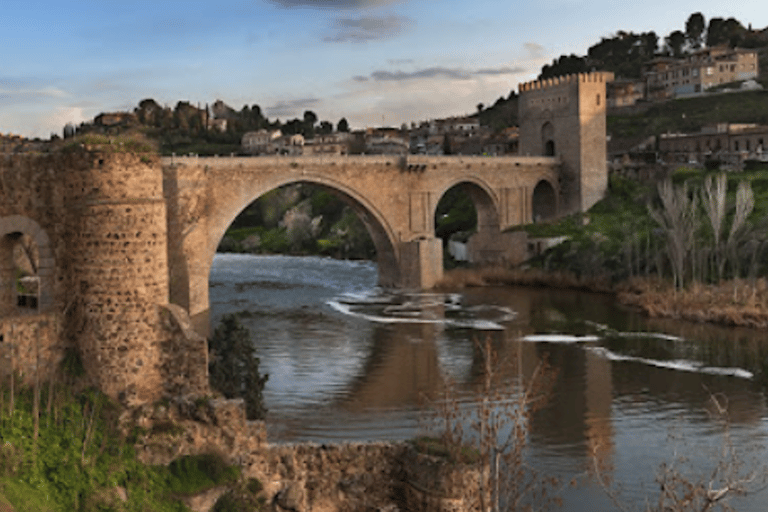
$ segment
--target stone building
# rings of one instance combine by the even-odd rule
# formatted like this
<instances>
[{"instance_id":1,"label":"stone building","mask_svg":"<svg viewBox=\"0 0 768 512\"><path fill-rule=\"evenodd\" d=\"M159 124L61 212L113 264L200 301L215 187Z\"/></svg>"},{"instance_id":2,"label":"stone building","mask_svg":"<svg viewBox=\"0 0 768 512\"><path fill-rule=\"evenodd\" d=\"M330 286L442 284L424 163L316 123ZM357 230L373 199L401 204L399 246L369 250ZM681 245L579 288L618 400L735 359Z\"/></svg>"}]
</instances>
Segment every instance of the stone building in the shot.
<instances>
[{"instance_id":1,"label":"stone building","mask_svg":"<svg viewBox=\"0 0 768 512\"><path fill-rule=\"evenodd\" d=\"M689 134L662 134L659 139L659 150L661 158L672 163L703 164L711 160L715 161L732 169L742 169L745 161L750 160L768 161L768 126L753 124L736 124L723 123L715 125L705 126L699 133Z\"/></svg>"},{"instance_id":2,"label":"stone building","mask_svg":"<svg viewBox=\"0 0 768 512\"><path fill-rule=\"evenodd\" d=\"M613 72L593 72L520 84L519 117L520 130L519 151L520 156L534 155L557 156L562 162L560 182L561 212L566 213L585 211L603 197L607 188L606 160L606 83L614 79ZM554 190L542 183L542 189L534 192L534 202L538 195L546 197L554 195ZM541 204L550 204L544 199Z\"/></svg>"},{"instance_id":3,"label":"stone building","mask_svg":"<svg viewBox=\"0 0 768 512\"><path fill-rule=\"evenodd\" d=\"M248 154L258 155L261 154L274 154L273 143L282 136L282 132L279 130L267 130L261 129L261 130L250 132L246 132L241 139L241 146L244 152Z\"/></svg>"},{"instance_id":4,"label":"stone building","mask_svg":"<svg viewBox=\"0 0 768 512\"><path fill-rule=\"evenodd\" d=\"M651 99L658 100L700 94L718 85L757 78L759 73L758 56L757 51L745 49L721 47L709 47L697 51L682 59L663 57L653 59L644 65L643 76L646 82L647 96Z\"/></svg>"},{"instance_id":5,"label":"stone building","mask_svg":"<svg viewBox=\"0 0 768 512\"><path fill-rule=\"evenodd\" d=\"M354 139L353 133L345 132L335 132L327 134L317 134L311 139L306 140L304 144L304 154L309 155L345 155L350 154Z\"/></svg>"}]
</instances>

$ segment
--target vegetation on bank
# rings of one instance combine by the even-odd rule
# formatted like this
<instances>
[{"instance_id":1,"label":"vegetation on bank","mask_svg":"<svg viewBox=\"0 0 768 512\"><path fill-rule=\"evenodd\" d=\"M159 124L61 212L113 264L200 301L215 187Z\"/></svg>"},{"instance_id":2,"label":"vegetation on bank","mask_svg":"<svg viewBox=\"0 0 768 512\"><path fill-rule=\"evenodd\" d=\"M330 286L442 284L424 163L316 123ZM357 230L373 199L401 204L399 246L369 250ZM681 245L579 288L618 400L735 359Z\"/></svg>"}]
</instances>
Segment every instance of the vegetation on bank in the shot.
<instances>
[{"instance_id":1,"label":"vegetation on bank","mask_svg":"<svg viewBox=\"0 0 768 512\"><path fill-rule=\"evenodd\" d=\"M520 284L557 286L618 293L622 301L639 306L648 314L755 327L768 327L768 184L768 173L762 169L732 175L682 168L656 188L617 175L611 176L608 195L584 214L574 215L552 223L535 224L522 227L531 238L567 236L565 241L530 260L525 269L490 268L477 271L460 271L449 274L444 285Z\"/></svg>"},{"instance_id":2,"label":"vegetation on bank","mask_svg":"<svg viewBox=\"0 0 768 512\"><path fill-rule=\"evenodd\" d=\"M262 509L261 485L257 480L241 478L239 467L227 465L221 454L209 453L179 457L166 466L150 466L139 462L134 446L146 430L121 422L125 409L98 390L82 387L83 367L77 352L70 351L62 362L61 375L55 380L30 386L21 386L18 377L7 377L0 384L0 510L32 512L187 512L183 499L216 487L227 486L229 490L215 503L214 512L256 512ZM211 357L210 370L212 387L229 398L244 397L248 419L263 419L265 413L262 392L268 376L259 374L259 360L255 355L248 330L241 326L235 316L224 318L210 342ZM178 425L157 425L151 430L182 429Z\"/></svg>"},{"instance_id":3,"label":"vegetation on bank","mask_svg":"<svg viewBox=\"0 0 768 512\"><path fill-rule=\"evenodd\" d=\"M240 478L239 468L227 466L219 455L211 454L183 457L166 466L148 466L138 461L133 445L134 437L122 431L119 422L121 407L100 392L92 389L79 390L71 384L51 382L31 387L20 387L18 381L0 386L0 503L6 502L20 512L96 511L133 512L183 512L188 510L181 499L220 485L233 484Z\"/></svg>"},{"instance_id":4,"label":"vegetation on bank","mask_svg":"<svg viewBox=\"0 0 768 512\"><path fill-rule=\"evenodd\" d=\"M268 374L261 375L259 368L260 360L256 355L249 330L241 324L236 314L227 314L223 318L209 341L209 371L211 387L220 392L227 398L243 398L245 404L246 416L249 420L260 420L265 418L267 410L264 405L263 390L269 376Z\"/></svg>"}]
</instances>

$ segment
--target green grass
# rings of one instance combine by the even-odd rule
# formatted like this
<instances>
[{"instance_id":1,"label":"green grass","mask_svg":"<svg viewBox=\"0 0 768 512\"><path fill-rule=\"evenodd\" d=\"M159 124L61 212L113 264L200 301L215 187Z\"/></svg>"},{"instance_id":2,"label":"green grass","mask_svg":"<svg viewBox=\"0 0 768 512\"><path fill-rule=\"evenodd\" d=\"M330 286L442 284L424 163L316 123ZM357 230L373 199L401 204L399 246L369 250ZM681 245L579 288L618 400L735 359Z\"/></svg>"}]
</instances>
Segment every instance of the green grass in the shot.
<instances>
[{"instance_id":1,"label":"green grass","mask_svg":"<svg viewBox=\"0 0 768 512\"><path fill-rule=\"evenodd\" d=\"M746 92L715 94L692 98L681 98L654 105L641 114L617 116L609 115L607 119L607 131L613 137L624 138L655 135L668 132L690 133L697 132L705 125L719 123L749 123L768 124L768 91L750 91Z\"/></svg>"},{"instance_id":2,"label":"green grass","mask_svg":"<svg viewBox=\"0 0 768 512\"><path fill-rule=\"evenodd\" d=\"M216 486L231 485L240 478L240 468L227 466L221 456L210 454L183 457L166 466L147 466L138 461L131 438L121 435L117 420L121 407L94 389L77 394L64 385L54 385L51 403L51 413L47 413L48 385L41 387L39 434L34 440L33 393L29 388L15 390L14 409L10 414L10 391L0 387L0 498L11 504L18 512L79 512L123 510L127 512L184 512L188 510L179 499L180 496L191 495ZM118 507L114 490L118 486L127 489L128 501Z\"/></svg>"}]
</instances>

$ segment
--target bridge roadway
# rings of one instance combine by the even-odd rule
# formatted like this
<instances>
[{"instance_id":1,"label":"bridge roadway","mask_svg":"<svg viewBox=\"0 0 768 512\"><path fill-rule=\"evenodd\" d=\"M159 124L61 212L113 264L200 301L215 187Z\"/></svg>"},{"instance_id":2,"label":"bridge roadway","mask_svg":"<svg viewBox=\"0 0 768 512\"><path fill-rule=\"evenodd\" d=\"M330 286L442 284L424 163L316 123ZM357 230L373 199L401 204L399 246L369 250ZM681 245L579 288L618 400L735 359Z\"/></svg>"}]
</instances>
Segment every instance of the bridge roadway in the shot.
<instances>
[{"instance_id":1,"label":"bridge roadway","mask_svg":"<svg viewBox=\"0 0 768 512\"><path fill-rule=\"evenodd\" d=\"M468 245L474 261L514 259L523 249L515 235L501 232L507 228L556 214L561 161L554 157L418 156L320 156L198 157L167 157L163 159L163 186L168 218L168 238L170 301L187 308L198 330L206 331L209 310L208 277L217 246L237 215L255 200L271 190L293 183L308 183L328 189L353 207L368 230L376 247L380 284L385 287L430 288L442 277L442 247L434 232L434 219L438 201L451 187L462 186L472 199L478 214L478 230Z\"/></svg>"}]
</instances>

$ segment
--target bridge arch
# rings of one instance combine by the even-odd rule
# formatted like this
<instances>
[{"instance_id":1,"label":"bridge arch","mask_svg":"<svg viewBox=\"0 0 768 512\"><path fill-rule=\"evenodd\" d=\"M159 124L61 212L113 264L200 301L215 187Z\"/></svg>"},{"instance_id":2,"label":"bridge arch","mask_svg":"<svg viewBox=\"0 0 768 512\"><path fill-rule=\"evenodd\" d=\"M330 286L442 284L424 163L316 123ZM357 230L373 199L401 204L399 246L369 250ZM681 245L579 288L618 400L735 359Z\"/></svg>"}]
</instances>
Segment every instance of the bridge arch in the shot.
<instances>
[{"instance_id":1,"label":"bridge arch","mask_svg":"<svg viewBox=\"0 0 768 512\"><path fill-rule=\"evenodd\" d=\"M370 200L348 186L325 176L304 173L300 178L295 175L279 177L268 181L259 183L241 196L241 202L220 205L221 212L216 217L222 220L209 227L209 269L213 261L217 247L229 227L238 215L253 202L267 193L284 186L296 184L310 184L324 189L340 198L353 209L369 233L376 249L376 258L379 269L379 285L386 287L396 287L400 282L399 249L394 232L382 213L374 206Z\"/></svg>"},{"instance_id":2,"label":"bridge arch","mask_svg":"<svg viewBox=\"0 0 768 512\"><path fill-rule=\"evenodd\" d=\"M448 191L456 187L460 187L471 199L477 213L477 231L498 230L500 225L499 207L499 203L493 188L482 180L476 177L469 176L452 182L447 184L441 189L437 195L438 199L435 203L432 213L432 217L436 216L438 203Z\"/></svg>"},{"instance_id":3,"label":"bridge arch","mask_svg":"<svg viewBox=\"0 0 768 512\"><path fill-rule=\"evenodd\" d=\"M51 305L54 280L54 271L53 258L48 235L34 220L23 216L14 215L0 218L0 309L16 309L19 305L19 295L17 289L17 268L14 255L15 250L24 237L29 237L36 254L30 258L36 278L36 289L34 294L30 293L28 297L34 297L34 302L25 302L24 307L31 309L41 310Z\"/></svg>"}]
</instances>

